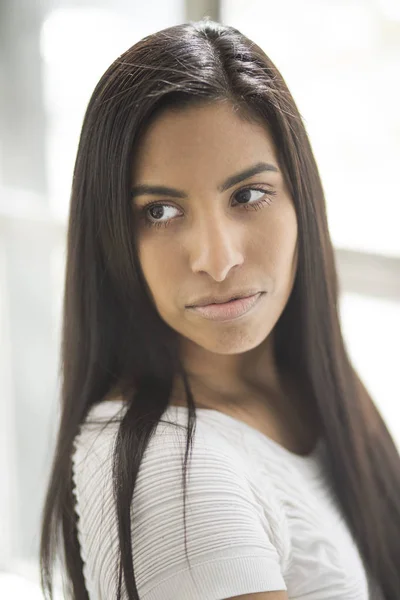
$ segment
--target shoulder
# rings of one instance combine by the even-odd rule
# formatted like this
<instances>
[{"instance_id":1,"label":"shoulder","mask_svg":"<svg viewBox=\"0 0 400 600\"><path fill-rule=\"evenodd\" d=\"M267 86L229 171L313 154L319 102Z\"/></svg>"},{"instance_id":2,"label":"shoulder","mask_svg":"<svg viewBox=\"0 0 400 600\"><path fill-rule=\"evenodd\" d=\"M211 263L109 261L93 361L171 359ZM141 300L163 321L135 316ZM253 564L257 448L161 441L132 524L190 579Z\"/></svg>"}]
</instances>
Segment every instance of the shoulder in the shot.
<instances>
[{"instance_id":1,"label":"shoulder","mask_svg":"<svg viewBox=\"0 0 400 600\"><path fill-rule=\"evenodd\" d=\"M100 477L103 491L111 484L112 463L114 455L116 439L121 421L125 413L125 407L120 403L107 402L102 405L96 405L89 413L74 440L72 457L74 481L77 487L87 481L86 488L90 489L99 484ZM137 484L145 489L157 481L166 489L177 490L178 479L182 481L182 472L186 449L188 431L186 414L168 409L154 428L141 461ZM206 473L209 482L220 479L222 474L225 485L229 484L247 488L249 474L244 458L227 440L200 418L197 418L192 439L192 446L188 456L188 470L190 474L192 487L196 489L201 485L202 478Z\"/></svg>"},{"instance_id":2,"label":"shoulder","mask_svg":"<svg viewBox=\"0 0 400 600\"><path fill-rule=\"evenodd\" d=\"M261 475L249 461L249 455L238 447L225 435L198 415L196 419L191 449L189 448L187 468L188 476L188 489L195 502L212 486L216 489L224 488L225 492L233 497L235 502L246 500L260 505L260 515L267 510L271 523L282 523L282 515L273 484L265 470ZM113 460L116 440L120 424L125 412L125 407L120 403L107 402L102 406L96 406L89 414L74 441L73 456L73 477L78 494L81 487L88 494L100 485L102 490L111 493ZM183 471L187 442L187 413L168 409L154 428L142 458L137 480L137 489L141 491L140 499L146 498L155 485L162 485L165 493L169 493L176 498L176 490L183 490Z\"/></svg>"},{"instance_id":3,"label":"shoulder","mask_svg":"<svg viewBox=\"0 0 400 600\"><path fill-rule=\"evenodd\" d=\"M77 465L77 459L82 460L95 462L113 453L115 440L123 417L126 411L126 407L122 402L106 401L92 407L74 440L74 464ZM143 460L162 454L160 460L166 460L173 461L185 451L188 430L187 425L187 414L176 410L176 407L168 407L155 427L150 438ZM235 462L236 470L247 471L243 455L211 426L197 415L193 438L193 453L205 458L213 451L221 456L226 455L226 460Z\"/></svg>"}]
</instances>

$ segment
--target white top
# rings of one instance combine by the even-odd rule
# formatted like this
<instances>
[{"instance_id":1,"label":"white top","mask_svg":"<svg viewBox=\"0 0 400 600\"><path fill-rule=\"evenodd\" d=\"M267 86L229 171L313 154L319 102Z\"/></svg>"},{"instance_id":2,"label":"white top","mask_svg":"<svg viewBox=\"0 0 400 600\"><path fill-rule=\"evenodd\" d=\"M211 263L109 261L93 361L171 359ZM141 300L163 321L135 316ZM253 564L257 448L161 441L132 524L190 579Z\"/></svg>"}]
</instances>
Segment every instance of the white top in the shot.
<instances>
[{"instance_id":1,"label":"white top","mask_svg":"<svg viewBox=\"0 0 400 600\"><path fill-rule=\"evenodd\" d=\"M142 460L132 502L132 543L134 572L140 600L221 600L243 594L286 589L290 600L380 600L381 596L368 580L359 553L331 492L324 471L324 442L320 441L313 453L304 457L293 453L246 423L213 409L198 409L191 462L189 454L186 512L186 530L190 568L185 554L184 537L182 473L186 444L187 407L169 406L157 426ZM86 586L91 600L104 600L116 597L117 530L112 487L112 459L118 423L104 425L108 418L122 415L126 407L121 401L103 401L93 407L74 442L73 476L79 539ZM88 423L93 416L98 423Z\"/></svg>"}]
</instances>

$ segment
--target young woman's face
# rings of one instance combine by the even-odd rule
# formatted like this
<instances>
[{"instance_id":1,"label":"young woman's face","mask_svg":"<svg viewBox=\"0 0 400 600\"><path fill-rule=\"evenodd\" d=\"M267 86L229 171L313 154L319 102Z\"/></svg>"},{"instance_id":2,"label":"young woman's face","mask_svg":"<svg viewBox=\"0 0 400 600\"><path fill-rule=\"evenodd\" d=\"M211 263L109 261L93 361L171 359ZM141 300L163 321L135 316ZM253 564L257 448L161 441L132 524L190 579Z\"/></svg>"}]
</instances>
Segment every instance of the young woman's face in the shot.
<instances>
[{"instance_id":1,"label":"young woman's face","mask_svg":"<svg viewBox=\"0 0 400 600\"><path fill-rule=\"evenodd\" d=\"M187 108L179 112L168 110L154 120L142 138L132 170L132 186L169 187L170 191L151 193L138 190L131 201L139 218L137 232L140 263L158 313L167 324L181 335L183 342L194 343L206 350L220 354L240 353L257 347L272 331L286 304L291 292L297 267L297 223L295 209L278 163L273 141L266 127L245 122L234 113L231 105L216 103L211 105ZM211 320L189 306L206 295L229 296L250 288L263 293L251 309L239 318L223 321ZM223 184L233 177L251 169L261 163L267 164L260 172Z\"/></svg>"}]
</instances>

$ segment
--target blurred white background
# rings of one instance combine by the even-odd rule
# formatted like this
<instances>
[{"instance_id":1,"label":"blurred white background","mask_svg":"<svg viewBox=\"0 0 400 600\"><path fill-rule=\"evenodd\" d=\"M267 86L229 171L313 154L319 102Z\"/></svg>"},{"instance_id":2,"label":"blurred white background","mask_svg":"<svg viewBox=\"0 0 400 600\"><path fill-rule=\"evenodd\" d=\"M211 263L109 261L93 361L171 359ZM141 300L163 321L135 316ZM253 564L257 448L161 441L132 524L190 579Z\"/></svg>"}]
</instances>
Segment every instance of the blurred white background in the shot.
<instances>
[{"instance_id":1,"label":"blurred white background","mask_svg":"<svg viewBox=\"0 0 400 600\"><path fill-rule=\"evenodd\" d=\"M400 385L397 372L400 355L400 186L398 178L400 155L400 0L231 0L227 1L165 0L0 0L0 492L0 596L9 599L42 597L38 589L38 565L39 523L57 423L59 384L58 370L66 229L72 173L83 114L96 82L114 59L143 36L168 26L199 18L205 15L238 28L262 47L282 73L304 119L316 157L325 190L331 234L337 252L341 291L341 314L344 336L354 363L400 448Z\"/></svg>"}]
</instances>

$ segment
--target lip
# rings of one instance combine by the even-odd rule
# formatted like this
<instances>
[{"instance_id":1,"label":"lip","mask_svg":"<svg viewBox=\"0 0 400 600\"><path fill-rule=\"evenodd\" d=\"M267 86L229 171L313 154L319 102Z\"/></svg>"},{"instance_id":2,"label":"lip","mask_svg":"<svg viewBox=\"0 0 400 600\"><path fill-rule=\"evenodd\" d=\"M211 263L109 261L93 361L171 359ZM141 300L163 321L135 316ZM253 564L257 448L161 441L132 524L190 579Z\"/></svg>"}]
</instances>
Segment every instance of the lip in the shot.
<instances>
[{"instance_id":1,"label":"lip","mask_svg":"<svg viewBox=\"0 0 400 600\"><path fill-rule=\"evenodd\" d=\"M192 304L188 305L187 304L187 308L198 307L214 304L224 304L229 302L234 299L238 299L245 298L252 296L259 293L261 290L253 288L248 288L248 289L233 291L229 295L225 295L225 297L218 297L217 295L213 295L205 296Z\"/></svg>"},{"instance_id":2,"label":"lip","mask_svg":"<svg viewBox=\"0 0 400 600\"><path fill-rule=\"evenodd\" d=\"M264 292L259 292L250 296L227 302L218 304L210 304L203 306L196 306L188 307L189 310L198 314L210 320L217 321L230 321L236 319L245 315L257 304L259 299L266 293Z\"/></svg>"}]
</instances>

